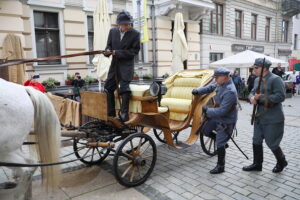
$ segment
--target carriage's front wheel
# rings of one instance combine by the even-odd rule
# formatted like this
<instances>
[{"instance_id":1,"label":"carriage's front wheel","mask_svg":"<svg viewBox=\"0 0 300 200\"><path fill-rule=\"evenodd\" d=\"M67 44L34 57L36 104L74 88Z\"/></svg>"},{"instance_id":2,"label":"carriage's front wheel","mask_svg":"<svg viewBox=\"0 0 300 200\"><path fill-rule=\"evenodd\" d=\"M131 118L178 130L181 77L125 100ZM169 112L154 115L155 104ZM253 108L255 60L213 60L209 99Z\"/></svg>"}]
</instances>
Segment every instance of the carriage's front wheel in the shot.
<instances>
[{"instance_id":1,"label":"carriage's front wheel","mask_svg":"<svg viewBox=\"0 0 300 200\"><path fill-rule=\"evenodd\" d=\"M145 182L152 172L156 162L157 152L155 143L151 137L143 133L137 133L127 137L118 147L115 154L113 162L114 173L117 180L120 184L129 187L137 186Z\"/></svg>"},{"instance_id":2,"label":"carriage's front wheel","mask_svg":"<svg viewBox=\"0 0 300 200\"><path fill-rule=\"evenodd\" d=\"M73 141L73 149L75 154L77 158L79 158L81 162L91 165L98 164L99 164L106 159L105 158L109 155L111 149L102 147L89 146L89 142L100 142L98 138L74 138ZM101 128L101 122L99 121L90 121L92 122L88 122L80 127L80 130L84 131L89 132L95 131Z\"/></svg>"},{"instance_id":3,"label":"carriage's front wheel","mask_svg":"<svg viewBox=\"0 0 300 200\"><path fill-rule=\"evenodd\" d=\"M209 155L212 156L216 155L217 153L216 143L216 139L215 135L208 136L204 135L204 133L200 131L200 140L201 146L204 152Z\"/></svg>"}]
</instances>

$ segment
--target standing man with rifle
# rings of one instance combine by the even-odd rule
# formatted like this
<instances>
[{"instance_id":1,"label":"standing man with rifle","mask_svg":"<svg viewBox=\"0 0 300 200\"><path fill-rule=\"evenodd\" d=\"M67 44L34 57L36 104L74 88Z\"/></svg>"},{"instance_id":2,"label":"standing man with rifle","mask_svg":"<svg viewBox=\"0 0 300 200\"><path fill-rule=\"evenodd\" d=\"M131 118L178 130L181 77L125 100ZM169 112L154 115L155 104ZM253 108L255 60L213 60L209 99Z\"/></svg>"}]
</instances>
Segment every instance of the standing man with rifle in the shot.
<instances>
[{"instance_id":1,"label":"standing man with rifle","mask_svg":"<svg viewBox=\"0 0 300 200\"><path fill-rule=\"evenodd\" d=\"M243 167L243 171L262 171L263 155L263 139L265 139L267 146L271 149L277 160L277 165L271 170L275 173L280 173L288 164L282 151L279 145L282 139L284 131L284 116L281 102L282 103L285 99L285 88L282 79L278 76L270 72L269 69L272 64L270 61L264 58L257 58L255 61L253 70L255 75L260 77L255 79L254 87L250 93L249 97L250 101L254 106L253 111L251 122L252 126L254 122L253 147L253 164Z\"/></svg>"},{"instance_id":2,"label":"standing man with rifle","mask_svg":"<svg viewBox=\"0 0 300 200\"><path fill-rule=\"evenodd\" d=\"M113 56L112 62L108 73L108 77L104 86L107 93L108 116L114 117L116 116L115 107L115 99L114 92L118 87L120 83L120 94L122 98L121 110L120 116L120 120L124 122L129 120L129 100L131 95L131 91L129 87L130 82L133 80L134 68L134 56L138 55L140 48L140 33L131 27L133 22L132 17L129 12L125 11L121 11L117 17L117 21L118 27L111 29L109 33L106 49L104 53L105 56Z\"/></svg>"}]
</instances>

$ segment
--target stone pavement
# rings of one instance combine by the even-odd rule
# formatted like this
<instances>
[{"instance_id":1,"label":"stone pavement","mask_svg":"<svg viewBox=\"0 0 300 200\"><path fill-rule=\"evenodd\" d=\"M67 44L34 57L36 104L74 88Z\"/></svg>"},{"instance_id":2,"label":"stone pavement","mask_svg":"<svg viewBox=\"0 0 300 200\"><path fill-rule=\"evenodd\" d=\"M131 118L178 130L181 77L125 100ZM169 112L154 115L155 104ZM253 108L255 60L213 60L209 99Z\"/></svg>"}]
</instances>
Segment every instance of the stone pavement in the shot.
<instances>
[{"instance_id":1,"label":"stone pavement","mask_svg":"<svg viewBox=\"0 0 300 200\"><path fill-rule=\"evenodd\" d=\"M300 168L299 164L300 156L300 97L298 96L286 100L283 105L286 117L285 135L282 141L281 146L286 156L289 163L286 169L281 174L275 174L271 171L276 163L275 159L271 151L264 144L264 160L262 172L244 172L241 170L242 166L252 163L252 132L253 128L250 124L250 117L252 110L252 106L245 102L241 102L243 110L239 112L239 118L237 126L238 131L238 135L235 140L245 153L249 156L250 160L247 160L238 150L231 141L227 150L225 173L217 175L210 175L208 171L215 166L217 158L206 155L200 147L200 141L196 143L196 148L189 152L179 152L171 149L166 145L160 143L156 140L158 154L156 165L152 174L148 180L142 185L135 188L128 189L121 186L116 182L112 174L112 158L109 158L99 166L96 166L73 171L74 169L85 167L79 162L64 165L65 172L72 171L64 174L64 181L59 191L51 195L48 195L40 189L40 184L35 181L33 187L33 199L124 199L179 200L218 199L273 199L300 199ZM188 136L190 129L181 132L178 139L182 141ZM72 152L72 148L63 148L62 156L68 152ZM0 183L4 173L0 171ZM149 134L154 137L151 131Z\"/></svg>"}]
</instances>

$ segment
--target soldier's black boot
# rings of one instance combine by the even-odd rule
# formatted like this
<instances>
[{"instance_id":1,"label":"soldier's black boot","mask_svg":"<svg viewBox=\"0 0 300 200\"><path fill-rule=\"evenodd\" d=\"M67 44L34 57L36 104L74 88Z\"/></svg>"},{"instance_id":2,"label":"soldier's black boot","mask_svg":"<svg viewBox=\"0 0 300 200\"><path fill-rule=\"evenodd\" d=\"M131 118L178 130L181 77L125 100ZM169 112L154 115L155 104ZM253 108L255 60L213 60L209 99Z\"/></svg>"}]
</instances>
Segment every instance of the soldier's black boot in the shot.
<instances>
[{"instance_id":1,"label":"soldier's black boot","mask_svg":"<svg viewBox=\"0 0 300 200\"><path fill-rule=\"evenodd\" d=\"M115 104L115 99L114 92L112 91L108 91L108 90L106 91L107 97L107 104L108 116L112 117L116 117Z\"/></svg>"},{"instance_id":2,"label":"soldier's black boot","mask_svg":"<svg viewBox=\"0 0 300 200\"><path fill-rule=\"evenodd\" d=\"M245 171L262 171L263 155L263 147L264 146L260 145L253 144L253 164L252 164L248 166L244 166L243 169Z\"/></svg>"},{"instance_id":3,"label":"soldier's black boot","mask_svg":"<svg viewBox=\"0 0 300 200\"><path fill-rule=\"evenodd\" d=\"M225 151L225 147L223 146L224 147L217 148L217 153L218 157L217 166L209 172L211 173L209 174L219 174L224 172L225 164L225 156L226 152Z\"/></svg>"},{"instance_id":4,"label":"soldier's black boot","mask_svg":"<svg viewBox=\"0 0 300 200\"><path fill-rule=\"evenodd\" d=\"M120 120L124 122L129 120L129 103L131 95L131 92L125 92L127 93L123 93L122 96L122 102L121 109Z\"/></svg>"},{"instance_id":5,"label":"soldier's black boot","mask_svg":"<svg viewBox=\"0 0 300 200\"><path fill-rule=\"evenodd\" d=\"M272 150L272 151L275 156L277 160L277 164L276 165L273 169L272 172L274 173L278 173L282 171L288 164L288 163L285 158L285 156L282 151L280 147L276 148L278 149Z\"/></svg>"}]
</instances>

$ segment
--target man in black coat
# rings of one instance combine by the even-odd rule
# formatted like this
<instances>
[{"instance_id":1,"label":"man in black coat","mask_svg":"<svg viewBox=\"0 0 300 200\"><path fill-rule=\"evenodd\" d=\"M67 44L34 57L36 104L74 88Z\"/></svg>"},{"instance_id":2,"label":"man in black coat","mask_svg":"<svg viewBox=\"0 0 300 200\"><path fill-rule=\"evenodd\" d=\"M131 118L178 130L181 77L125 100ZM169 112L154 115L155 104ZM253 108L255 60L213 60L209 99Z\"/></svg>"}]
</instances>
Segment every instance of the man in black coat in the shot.
<instances>
[{"instance_id":1,"label":"man in black coat","mask_svg":"<svg viewBox=\"0 0 300 200\"><path fill-rule=\"evenodd\" d=\"M134 70L134 56L138 55L140 48L140 33L134 29L133 29L131 25L133 22L132 18L129 12L123 10L117 17L117 21L118 27L111 29L109 33L107 44L104 54L106 56L113 56L112 62L109 70L107 79L104 87L107 93L108 112L108 116L116 117L115 108L114 91L116 90L118 82L120 85L120 94L122 98L121 111L120 117L122 121L128 121L129 117L129 101L131 93L129 85L133 78Z\"/></svg>"}]
</instances>

